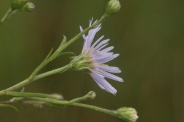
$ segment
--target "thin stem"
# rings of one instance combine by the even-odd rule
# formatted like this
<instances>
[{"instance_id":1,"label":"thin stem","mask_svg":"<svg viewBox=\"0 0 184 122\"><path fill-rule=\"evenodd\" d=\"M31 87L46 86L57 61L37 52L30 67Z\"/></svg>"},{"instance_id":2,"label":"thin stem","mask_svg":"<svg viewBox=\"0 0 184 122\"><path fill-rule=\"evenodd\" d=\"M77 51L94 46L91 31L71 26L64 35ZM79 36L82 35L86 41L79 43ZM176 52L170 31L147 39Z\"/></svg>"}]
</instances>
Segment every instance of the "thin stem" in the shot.
<instances>
[{"instance_id":1,"label":"thin stem","mask_svg":"<svg viewBox=\"0 0 184 122\"><path fill-rule=\"evenodd\" d=\"M32 97L47 98L57 99L59 98L54 95L39 93L33 93L25 92L21 92L7 91L8 92L5 91L3 92L2 93L1 91L0 96L4 95L16 97L23 97L27 98Z\"/></svg>"},{"instance_id":2,"label":"thin stem","mask_svg":"<svg viewBox=\"0 0 184 122\"><path fill-rule=\"evenodd\" d=\"M89 93L81 97L80 97L70 100L70 102L75 103L89 99L94 99L96 97L96 93L94 91L90 91Z\"/></svg>"},{"instance_id":3,"label":"thin stem","mask_svg":"<svg viewBox=\"0 0 184 122\"><path fill-rule=\"evenodd\" d=\"M9 8L3 17L0 22L0 24L4 23L7 19L11 17L11 15L15 13L15 11L14 11L10 8Z\"/></svg>"},{"instance_id":4,"label":"thin stem","mask_svg":"<svg viewBox=\"0 0 184 122\"><path fill-rule=\"evenodd\" d=\"M60 73L65 72L65 71L70 69L70 64L64 66L63 67L52 70L38 75L33 78L34 80L34 81L48 76Z\"/></svg>"},{"instance_id":5,"label":"thin stem","mask_svg":"<svg viewBox=\"0 0 184 122\"><path fill-rule=\"evenodd\" d=\"M79 103L75 103L68 101L63 101L51 99L36 98L34 98L36 97L32 98L30 99L32 99L44 102L53 104L59 106L68 105L81 107L90 109L96 111L108 114L113 116L117 116L114 114L116 114L114 110L110 110L102 108L96 106L90 105Z\"/></svg>"},{"instance_id":6,"label":"thin stem","mask_svg":"<svg viewBox=\"0 0 184 122\"><path fill-rule=\"evenodd\" d=\"M15 85L8 88L4 90L2 90L2 92L7 91L12 91L20 88L32 82L40 79L54 74L60 73L66 71L69 67L69 65L65 65L67 66L64 66L60 68L49 71L38 75L33 78L29 79L31 78L28 78L22 81L17 84L15 84Z\"/></svg>"},{"instance_id":7,"label":"thin stem","mask_svg":"<svg viewBox=\"0 0 184 122\"><path fill-rule=\"evenodd\" d=\"M73 103L69 104L69 105L81 107L90 109L100 112L114 116L115 116L115 114L114 110L110 110L99 107L91 105L84 104L80 103Z\"/></svg>"},{"instance_id":8,"label":"thin stem","mask_svg":"<svg viewBox=\"0 0 184 122\"><path fill-rule=\"evenodd\" d=\"M32 73L29 77L30 79L34 78L35 75L37 75L37 73L49 63L48 57L49 58L51 54L53 49L51 49L51 50L44 60L42 62Z\"/></svg>"}]
</instances>

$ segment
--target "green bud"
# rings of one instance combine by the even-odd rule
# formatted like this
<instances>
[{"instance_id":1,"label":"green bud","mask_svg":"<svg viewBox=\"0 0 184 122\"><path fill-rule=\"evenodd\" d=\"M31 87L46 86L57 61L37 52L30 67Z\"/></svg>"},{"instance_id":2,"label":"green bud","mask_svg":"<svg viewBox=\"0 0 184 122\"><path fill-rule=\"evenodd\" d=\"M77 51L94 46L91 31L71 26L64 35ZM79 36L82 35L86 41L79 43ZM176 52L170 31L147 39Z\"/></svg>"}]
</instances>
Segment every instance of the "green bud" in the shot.
<instances>
[{"instance_id":1,"label":"green bud","mask_svg":"<svg viewBox=\"0 0 184 122\"><path fill-rule=\"evenodd\" d=\"M21 9L22 9L22 7L29 1L25 0L11 0L11 6L12 10Z\"/></svg>"},{"instance_id":2,"label":"green bud","mask_svg":"<svg viewBox=\"0 0 184 122\"><path fill-rule=\"evenodd\" d=\"M33 4L34 3L28 2L22 7L22 10L27 11L32 11L35 7L35 5Z\"/></svg>"},{"instance_id":3,"label":"green bud","mask_svg":"<svg viewBox=\"0 0 184 122\"><path fill-rule=\"evenodd\" d=\"M112 15L116 13L120 10L121 6L120 2L118 1L120 0L110 0L107 5L105 11L107 15Z\"/></svg>"},{"instance_id":4,"label":"green bud","mask_svg":"<svg viewBox=\"0 0 184 122\"><path fill-rule=\"evenodd\" d=\"M32 11L35 7L35 5L27 0L11 0L11 7L13 11L16 10L21 10L28 11Z\"/></svg>"},{"instance_id":5,"label":"green bud","mask_svg":"<svg viewBox=\"0 0 184 122\"><path fill-rule=\"evenodd\" d=\"M137 118L138 120L137 112L134 108L126 107L121 107L123 108L119 108L117 111L116 109L116 116L122 120L126 121L127 122L136 122Z\"/></svg>"},{"instance_id":6,"label":"green bud","mask_svg":"<svg viewBox=\"0 0 184 122\"><path fill-rule=\"evenodd\" d=\"M96 93L93 91L91 91L87 94L89 98L94 99L96 97Z\"/></svg>"}]
</instances>

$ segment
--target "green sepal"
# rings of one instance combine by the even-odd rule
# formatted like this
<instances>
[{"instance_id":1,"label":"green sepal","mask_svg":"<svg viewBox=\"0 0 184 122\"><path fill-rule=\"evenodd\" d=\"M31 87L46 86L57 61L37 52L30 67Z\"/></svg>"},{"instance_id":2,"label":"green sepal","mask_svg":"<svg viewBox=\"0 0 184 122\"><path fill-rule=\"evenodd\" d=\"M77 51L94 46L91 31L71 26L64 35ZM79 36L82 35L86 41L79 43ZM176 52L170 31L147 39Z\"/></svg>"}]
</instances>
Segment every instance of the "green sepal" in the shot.
<instances>
[{"instance_id":1,"label":"green sepal","mask_svg":"<svg viewBox=\"0 0 184 122\"><path fill-rule=\"evenodd\" d=\"M14 106L5 104L0 104L0 107L6 107L11 108L17 111L18 113L18 109Z\"/></svg>"}]
</instances>

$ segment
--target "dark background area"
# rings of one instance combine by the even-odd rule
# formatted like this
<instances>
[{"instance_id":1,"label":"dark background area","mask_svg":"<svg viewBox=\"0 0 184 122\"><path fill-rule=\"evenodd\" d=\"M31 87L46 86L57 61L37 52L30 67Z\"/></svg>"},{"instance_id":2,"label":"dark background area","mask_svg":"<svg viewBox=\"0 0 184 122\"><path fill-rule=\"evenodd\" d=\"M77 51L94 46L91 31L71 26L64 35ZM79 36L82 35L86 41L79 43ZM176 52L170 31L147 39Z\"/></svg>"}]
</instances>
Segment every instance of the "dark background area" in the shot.
<instances>
[{"instance_id":1,"label":"dark background area","mask_svg":"<svg viewBox=\"0 0 184 122\"><path fill-rule=\"evenodd\" d=\"M85 101L85 103L94 105L110 109L116 109L125 106L134 107L138 112L139 117L138 122L184 122L184 82L183 78L184 66L184 1L182 0L138 0L120 0L122 7L121 11L117 14L111 17L103 23L101 31L97 34L97 38L104 34L106 38L111 38L110 44L115 46L114 52L120 53L120 57L108 64L121 67L122 73L118 75L123 78L125 82L121 83L108 80L118 91L116 96L110 94L100 89L86 72L77 72L71 71L66 73L45 78L26 86L26 91L30 92L59 93L63 95L66 100L81 96L92 90L96 92L97 96L94 100ZM62 39L62 35L66 35L68 39L79 33L79 25L87 28L89 19L93 18L98 19L103 13L105 7L108 0L41 0L43 1L31 0L37 6L33 12L20 12L12 16L12 18L0 26L0 89L6 88L28 77L29 75L44 58L52 47L56 48ZM16 112L11 109L5 108L0 108L0 122L56 122L121 122L116 118L105 114L82 108L68 106L67 108L51 107L45 107L41 109L36 108L29 105L15 104L20 112ZM58 59L47 66L44 71L60 67L69 62L70 55ZM78 55L81 51L83 42L82 37L65 50L74 52ZM10 3L6 0L0 0L0 17L2 17L8 8Z\"/></svg>"}]
</instances>

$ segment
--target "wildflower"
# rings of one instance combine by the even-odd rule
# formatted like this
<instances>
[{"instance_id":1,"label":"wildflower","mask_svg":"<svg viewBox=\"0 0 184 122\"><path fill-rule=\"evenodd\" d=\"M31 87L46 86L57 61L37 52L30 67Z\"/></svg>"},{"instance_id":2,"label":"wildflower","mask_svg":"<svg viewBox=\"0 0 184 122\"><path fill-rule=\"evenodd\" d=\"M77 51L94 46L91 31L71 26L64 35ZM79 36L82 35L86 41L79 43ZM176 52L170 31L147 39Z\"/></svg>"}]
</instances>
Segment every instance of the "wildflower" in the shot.
<instances>
[{"instance_id":1,"label":"wildflower","mask_svg":"<svg viewBox=\"0 0 184 122\"><path fill-rule=\"evenodd\" d=\"M96 34L101 28L101 24L96 27L96 28L89 30L88 35L83 34L84 43L81 55L79 57L81 56L82 58L81 63L78 63L78 67L83 66L81 67L86 68L90 70L90 73L89 73L94 80L98 85L101 88L113 94L116 94L117 90L113 87L112 88L111 84L106 81L105 78L108 78L116 81L123 82L123 79L119 77L112 74L110 73L120 73L121 71L118 67L110 66L104 63L106 63L114 59L120 55L118 54L114 54L113 52L109 52L114 48L113 46L107 47L109 39L102 40L104 36L102 36L98 39L92 44L93 41ZM90 26L93 24L91 19L89 25ZM83 31L82 27L80 27L80 30ZM95 20L94 24L96 22ZM79 59L78 57L77 59Z\"/></svg>"}]
</instances>

